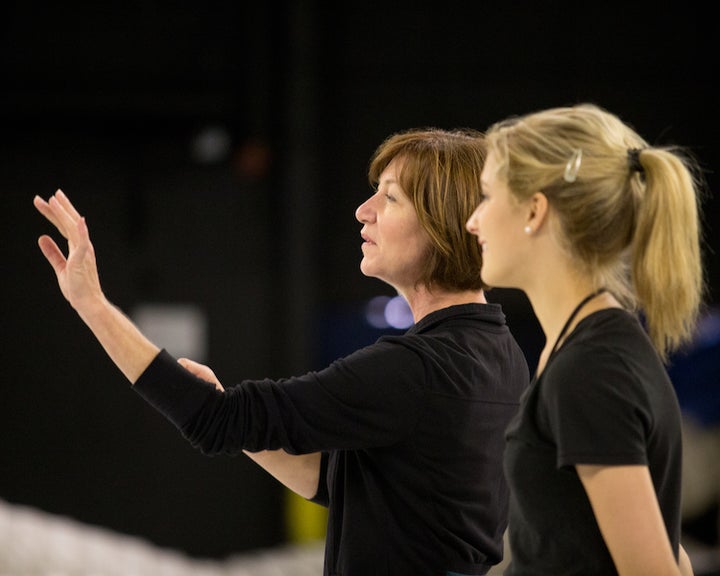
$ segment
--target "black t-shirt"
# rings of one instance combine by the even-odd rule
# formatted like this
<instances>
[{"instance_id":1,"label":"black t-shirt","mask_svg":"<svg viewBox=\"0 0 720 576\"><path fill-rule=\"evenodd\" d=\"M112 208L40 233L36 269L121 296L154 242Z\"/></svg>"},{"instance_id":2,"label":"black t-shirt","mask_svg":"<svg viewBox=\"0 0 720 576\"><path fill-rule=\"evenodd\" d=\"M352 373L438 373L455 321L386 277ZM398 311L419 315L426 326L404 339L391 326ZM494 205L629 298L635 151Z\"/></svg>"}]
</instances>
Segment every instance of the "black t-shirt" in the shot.
<instances>
[{"instance_id":1,"label":"black t-shirt","mask_svg":"<svg viewBox=\"0 0 720 576\"><path fill-rule=\"evenodd\" d=\"M505 427L518 408L520 395L530 381L524 356L508 329L498 304L452 306L428 315L401 336L387 336L317 372L278 381L243 381L221 393L187 373L163 351L135 384L134 389L172 421L193 444L207 453L236 453L242 450L284 449L292 453L323 452L323 472L315 501L329 506L325 575L406 575L483 574L502 559L503 535L507 522L508 492L502 469Z\"/></svg>"},{"instance_id":2,"label":"black t-shirt","mask_svg":"<svg viewBox=\"0 0 720 576\"><path fill-rule=\"evenodd\" d=\"M681 444L681 417L675 393L664 366L637 319L624 310L607 309L593 313L582 320L551 359L541 375L523 395L519 412L508 427L504 469L511 487L510 526L511 563L505 574L515 576L605 575L617 573L598 527L582 484L575 470L576 464L619 465L648 465L673 550L677 556L680 536Z\"/></svg>"}]
</instances>

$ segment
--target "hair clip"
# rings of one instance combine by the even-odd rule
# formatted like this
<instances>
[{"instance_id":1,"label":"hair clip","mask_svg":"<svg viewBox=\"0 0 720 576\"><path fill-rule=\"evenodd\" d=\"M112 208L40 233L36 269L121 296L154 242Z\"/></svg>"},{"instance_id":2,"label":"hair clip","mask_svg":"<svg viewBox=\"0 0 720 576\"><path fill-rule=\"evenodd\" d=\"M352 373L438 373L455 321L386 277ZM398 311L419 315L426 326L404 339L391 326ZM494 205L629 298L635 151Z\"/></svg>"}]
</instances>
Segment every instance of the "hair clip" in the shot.
<instances>
[{"instance_id":1,"label":"hair clip","mask_svg":"<svg viewBox=\"0 0 720 576\"><path fill-rule=\"evenodd\" d=\"M637 172L642 175L644 175L644 168L640 162L639 157L642 149L634 148L630 148L627 153L628 155L628 160L629 168L630 172Z\"/></svg>"},{"instance_id":2,"label":"hair clip","mask_svg":"<svg viewBox=\"0 0 720 576\"><path fill-rule=\"evenodd\" d=\"M582 149L579 148L574 150L573 154L567 163L565 169L563 178L567 182L571 183L575 181L577 177L582 160Z\"/></svg>"}]
</instances>

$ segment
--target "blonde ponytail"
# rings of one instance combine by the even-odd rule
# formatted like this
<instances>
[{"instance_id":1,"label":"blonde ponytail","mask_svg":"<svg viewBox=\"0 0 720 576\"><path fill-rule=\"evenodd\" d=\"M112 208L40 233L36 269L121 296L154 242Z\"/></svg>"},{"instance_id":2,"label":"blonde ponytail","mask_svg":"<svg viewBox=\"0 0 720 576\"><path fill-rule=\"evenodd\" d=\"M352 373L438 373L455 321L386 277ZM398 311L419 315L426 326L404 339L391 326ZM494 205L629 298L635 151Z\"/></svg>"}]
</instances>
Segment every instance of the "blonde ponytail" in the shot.
<instances>
[{"instance_id":1,"label":"blonde ponytail","mask_svg":"<svg viewBox=\"0 0 720 576\"><path fill-rule=\"evenodd\" d=\"M656 347L664 358L691 338L699 312L704 286L700 247L700 228L698 210L698 187L687 159L668 149L650 148L642 151L640 158L644 172L645 186L643 198L638 207L636 228L633 240L631 264L633 283L639 304L645 315L650 336Z\"/></svg>"}]
</instances>

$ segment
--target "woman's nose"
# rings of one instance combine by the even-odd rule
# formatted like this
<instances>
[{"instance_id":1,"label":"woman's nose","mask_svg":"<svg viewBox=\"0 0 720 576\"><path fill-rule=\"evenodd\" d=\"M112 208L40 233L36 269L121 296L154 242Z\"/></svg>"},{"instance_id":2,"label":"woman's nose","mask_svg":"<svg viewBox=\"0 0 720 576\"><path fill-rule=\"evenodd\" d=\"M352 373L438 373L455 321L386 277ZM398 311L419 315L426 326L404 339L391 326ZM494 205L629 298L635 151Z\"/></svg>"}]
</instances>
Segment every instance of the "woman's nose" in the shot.
<instances>
[{"instance_id":1,"label":"woman's nose","mask_svg":"<svg viewBox=\"0 0 720 576\"><path fill-rule=\"evenodd\" d=\"M355 216L358 221L362 223L366 223L372 220L374 212L372 208L371 203L372 197L363 202L355 211Z\"/></svg>"},{"instance_id":2,"label":"woman's nose","mask_svg":"<svg viewBox=\"0 0 720 576\"><path fill-rule=\"evenodd\" d=\"M477 230L476 221L476 212L473 212L467 221L465 226L467 231L472 234L475 234Z\"/></svg>"}]
</instances>

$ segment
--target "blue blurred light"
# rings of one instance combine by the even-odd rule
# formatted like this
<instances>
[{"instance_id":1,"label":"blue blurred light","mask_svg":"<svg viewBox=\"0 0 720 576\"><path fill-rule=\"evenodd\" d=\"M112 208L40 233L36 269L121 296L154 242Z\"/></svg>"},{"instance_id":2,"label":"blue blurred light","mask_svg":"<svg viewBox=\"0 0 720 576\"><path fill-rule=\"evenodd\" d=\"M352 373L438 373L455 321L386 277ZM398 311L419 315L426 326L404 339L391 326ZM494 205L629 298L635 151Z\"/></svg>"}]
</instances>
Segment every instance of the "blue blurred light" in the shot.
<instances>
[{"instance_id":1,"label":"blue blurred light","mask_svg":"<svg viewBox=\"0 0 720 576\"><path fill-rule=\"evenodd\" d=\"M391 298L387 296L378 296L370 299L365 308L365 318L368 324L374 328L383 329L387 328L391 325L387 322L385 310L387 305Z\"/></svg>"},{"instance_id":2,"label":"blue blurred light","mask_svg":"<svg viewBox=\"0 0 720 576\"><path fill-rule=\"evenodd\" d=\"M389 326L399 329L406 329L413 325L414 321L412 313L406 300L402 297L398 295L390 299L385 306L385 319Z\"/></svg>"}]
</instances>

